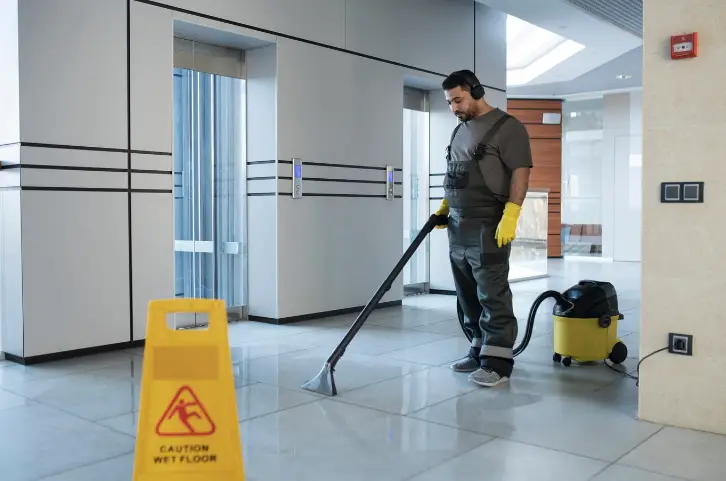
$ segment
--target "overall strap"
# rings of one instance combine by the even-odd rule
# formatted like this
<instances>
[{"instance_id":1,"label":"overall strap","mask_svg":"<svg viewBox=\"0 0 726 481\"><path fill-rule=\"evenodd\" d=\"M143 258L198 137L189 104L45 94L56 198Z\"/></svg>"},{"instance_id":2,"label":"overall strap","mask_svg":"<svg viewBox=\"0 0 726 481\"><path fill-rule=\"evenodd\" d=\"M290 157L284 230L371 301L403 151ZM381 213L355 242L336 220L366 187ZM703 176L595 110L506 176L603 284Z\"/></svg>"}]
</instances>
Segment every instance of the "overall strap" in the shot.
<instances>
[{"instance_id":1,"label":"overall strap","mask_svg":"<svg viewBox=\"0 0 726 481\"><path fill-rule=\"evenodd\" d=\"M479 171L482 177L482 186L485 192L499 203L503 205L503 203L497 199L496 195L491 190L487 184L478 161L480 161L485 153L488 144L511 116L505 112L486 133L476 148L475 157Z\"/></svg>"},{"instance_id":2,"label":"overall strap","mask_svg":"<svg viewBox=\"0 0 726 481\"><path fill-rule=\"evenodd\" d=\"M459 122L453 131L451 136L449 145L446 148L446 160L449 161L451 160L451 147L453 143L453 141L458 131L461 127L463 124L463 122Z\"/></svg>"},{"instance_id":3,"label":"overall strap","mask_svg":"<svg viewBox=\"0 0 726 481\"><path fill-rule=\"evenodd\" d=\"M503 114L486 133L478 145L476 149L476 160L481 160L486 151L486 147L493 138L504 124L511 118L511 115L504 113Z\"/></svg>"}]
</instances>

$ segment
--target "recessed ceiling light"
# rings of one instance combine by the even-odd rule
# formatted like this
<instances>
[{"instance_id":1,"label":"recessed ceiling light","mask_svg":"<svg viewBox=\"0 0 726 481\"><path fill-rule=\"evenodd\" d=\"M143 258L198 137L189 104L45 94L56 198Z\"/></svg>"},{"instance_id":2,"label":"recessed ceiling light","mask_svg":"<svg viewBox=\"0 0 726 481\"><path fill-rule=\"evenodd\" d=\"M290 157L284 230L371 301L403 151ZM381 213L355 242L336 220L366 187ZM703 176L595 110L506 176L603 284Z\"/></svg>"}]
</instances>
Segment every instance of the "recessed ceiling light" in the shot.
<instances>
[{"instance_id":1,"label":"recessed ceiling light","mask_svg":"<svg viewBox=\"0 0 726 481\"><path fill-rule=\"evenodd\" d=\"M628 79L632 78L632 75L628 74L620 74L615 77L618 79Z\"/></svg>"}]
</instances>

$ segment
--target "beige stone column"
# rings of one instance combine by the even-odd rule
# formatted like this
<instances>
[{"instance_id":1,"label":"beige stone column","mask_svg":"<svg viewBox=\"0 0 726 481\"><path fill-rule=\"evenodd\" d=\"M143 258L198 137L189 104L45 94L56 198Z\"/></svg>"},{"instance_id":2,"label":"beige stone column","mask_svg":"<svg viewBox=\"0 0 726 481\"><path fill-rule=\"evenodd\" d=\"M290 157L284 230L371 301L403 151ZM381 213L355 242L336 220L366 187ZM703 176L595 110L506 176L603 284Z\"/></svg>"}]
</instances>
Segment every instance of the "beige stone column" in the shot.
<instances>
[{"instance_id":1,"label":"beige stone column","mask_svg":"<svg viewBox=\"0 0 726 481\"><path fill-rule=\"evenodd\" d=\"M643 420L726 434L726 276L726 75L726 0L644 0L643 159L642 330L641 357L667 345L669 331L694 335L693 357L660 353L644 362L640 369L639 416ZM665 204L660 202L660 184L665 181L705 181L705 204ZM670 36L698 31L700 42L698 59L670 60Z\"/></svg>"}]
</instances>

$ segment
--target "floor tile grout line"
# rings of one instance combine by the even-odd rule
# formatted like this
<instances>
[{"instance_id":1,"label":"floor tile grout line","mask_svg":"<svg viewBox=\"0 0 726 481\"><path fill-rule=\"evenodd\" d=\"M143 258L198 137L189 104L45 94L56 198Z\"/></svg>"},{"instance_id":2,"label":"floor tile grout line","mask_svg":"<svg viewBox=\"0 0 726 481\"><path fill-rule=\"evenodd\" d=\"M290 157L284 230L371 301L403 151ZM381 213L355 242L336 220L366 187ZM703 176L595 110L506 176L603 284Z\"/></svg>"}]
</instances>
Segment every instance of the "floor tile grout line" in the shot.
<instances>
[{"instance_id":1,"label":"floor tile grout line","mask_svg":"<svg viewBox=\"0 0 726 481\"><path fill-rule=\"evenodd\" d=\"M639 466L635 466L627 464L620 464L620 461L628 455L649 441L668 427L670 427L666 425L661 425L661 427L655 432L639 443L612 463L612 465L616 465L641 470L653 474L657 474L663 476L667 476L678 479L684 481L692 481L685 478L662 472L651 470L653 469L644 468Z\"/></svg>"},{"instance_id":2,"label":"floor tile grout line","mask_svg":"<svg viewBox=\"0 0 726 481\"><path fill-rule=\"evenodd\" d=\"M115 416L98 420L94 420L82 417L77 414L62 408L48 404L44 402L33 399L28 399L31 401L44 407L58 411L73 417L78 420L84 421L109 430L115 433L120 434L135 439L135 437L111 427L101 424L101 421L105 421L129 414L137 413L138 411L132 411Z\"/></svg>"},{"instance_id":3,"label":"floor tile grout line","mask_svg":"<svg viewBox=\"0 0 726 481\"><path fill-rule=\"evenodd\" d=\"M423 470L405 478L403 481L410 481L421 475L431 472L443 466L444 465L459 459L469 454L474 451L479 449L493 442L499 438L491 436L483 435L489 438L482 443L469 449L464 452L460 453L453 457L445 460L427 469Z\"/></svg>"},{"instance_id":4,"label":"floor tile grout line","mask_svg":"<svg viewBox=\"0 0 726 481\"><path fill-rule=\"evenodd\" d=\"M516 439L499 436L493 436L493 435L457 426L453 426L436 421L413 417L413 419L436 425L455 429L466 432L490 437L494 439L498 439L537 448L561 453L603 463L609 463L610 461L586 455L575 453L554 448L536 444L529 442Z\"/></svg>"},{"instance_id":5,"label":"floor tile grout line","mask_svg":"<svg viewBox=\"0 0 726 481\"><path fill-rule=\"evenodd\" d=\"M46 479L65 474L78 470L82 469L102 463L115 460L129 455L130 454L135 454L135 450L118 455L106 458L89 463L85 464L61 471L53 472L49 474L45 475L41 478L38 478L34 481L42 481Z\"/></svg>"}]
</instances>

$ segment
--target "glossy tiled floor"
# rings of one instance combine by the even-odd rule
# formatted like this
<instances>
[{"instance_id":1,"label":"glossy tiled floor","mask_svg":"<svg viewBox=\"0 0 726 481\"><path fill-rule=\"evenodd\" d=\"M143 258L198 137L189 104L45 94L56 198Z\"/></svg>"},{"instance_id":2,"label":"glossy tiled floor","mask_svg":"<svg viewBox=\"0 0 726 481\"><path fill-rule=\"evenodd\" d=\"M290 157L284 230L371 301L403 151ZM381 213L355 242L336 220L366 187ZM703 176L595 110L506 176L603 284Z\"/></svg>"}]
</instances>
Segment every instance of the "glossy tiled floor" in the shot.
<instances>
[{"instance_id":1,"label":"glossy tiled floor","mask_svg":"<svg viewBox=\"0 0 726 481\"><path fill-rule=\"evenodd\" d=\"M336 374L340 395L333 399L324 399L300 390L299 385L316 373L355 315L284 326L273 326L244 322L230 326L237 385L237 399L248 479L259 481L295 480L436 481L483 479L494 481L723 481L726 477L726 438L636 421L637 389L634 382L600 364L567 368L551 363L551 324L546 303L541 310L532 344L517 360L515 376L509 384L491 390L477 388L448 369L449 362L461 356L469 347L456 322L453 297L422 296L406 299L404 307L376 311L340 363ZM0 480L4 481L131 481L135 427L143 352L139 349L25 368L0 361ZM552 278L514 285L517 312L523 324L531 301L545 289L563 290L583 278L611 280L619 290L621 307L626 317L620 329L633 357L637 357L639 316L639 265L557 261L551 263ZM633 371L636 359L629 359L625 366Z\"/></svg>"}]
</instances>

